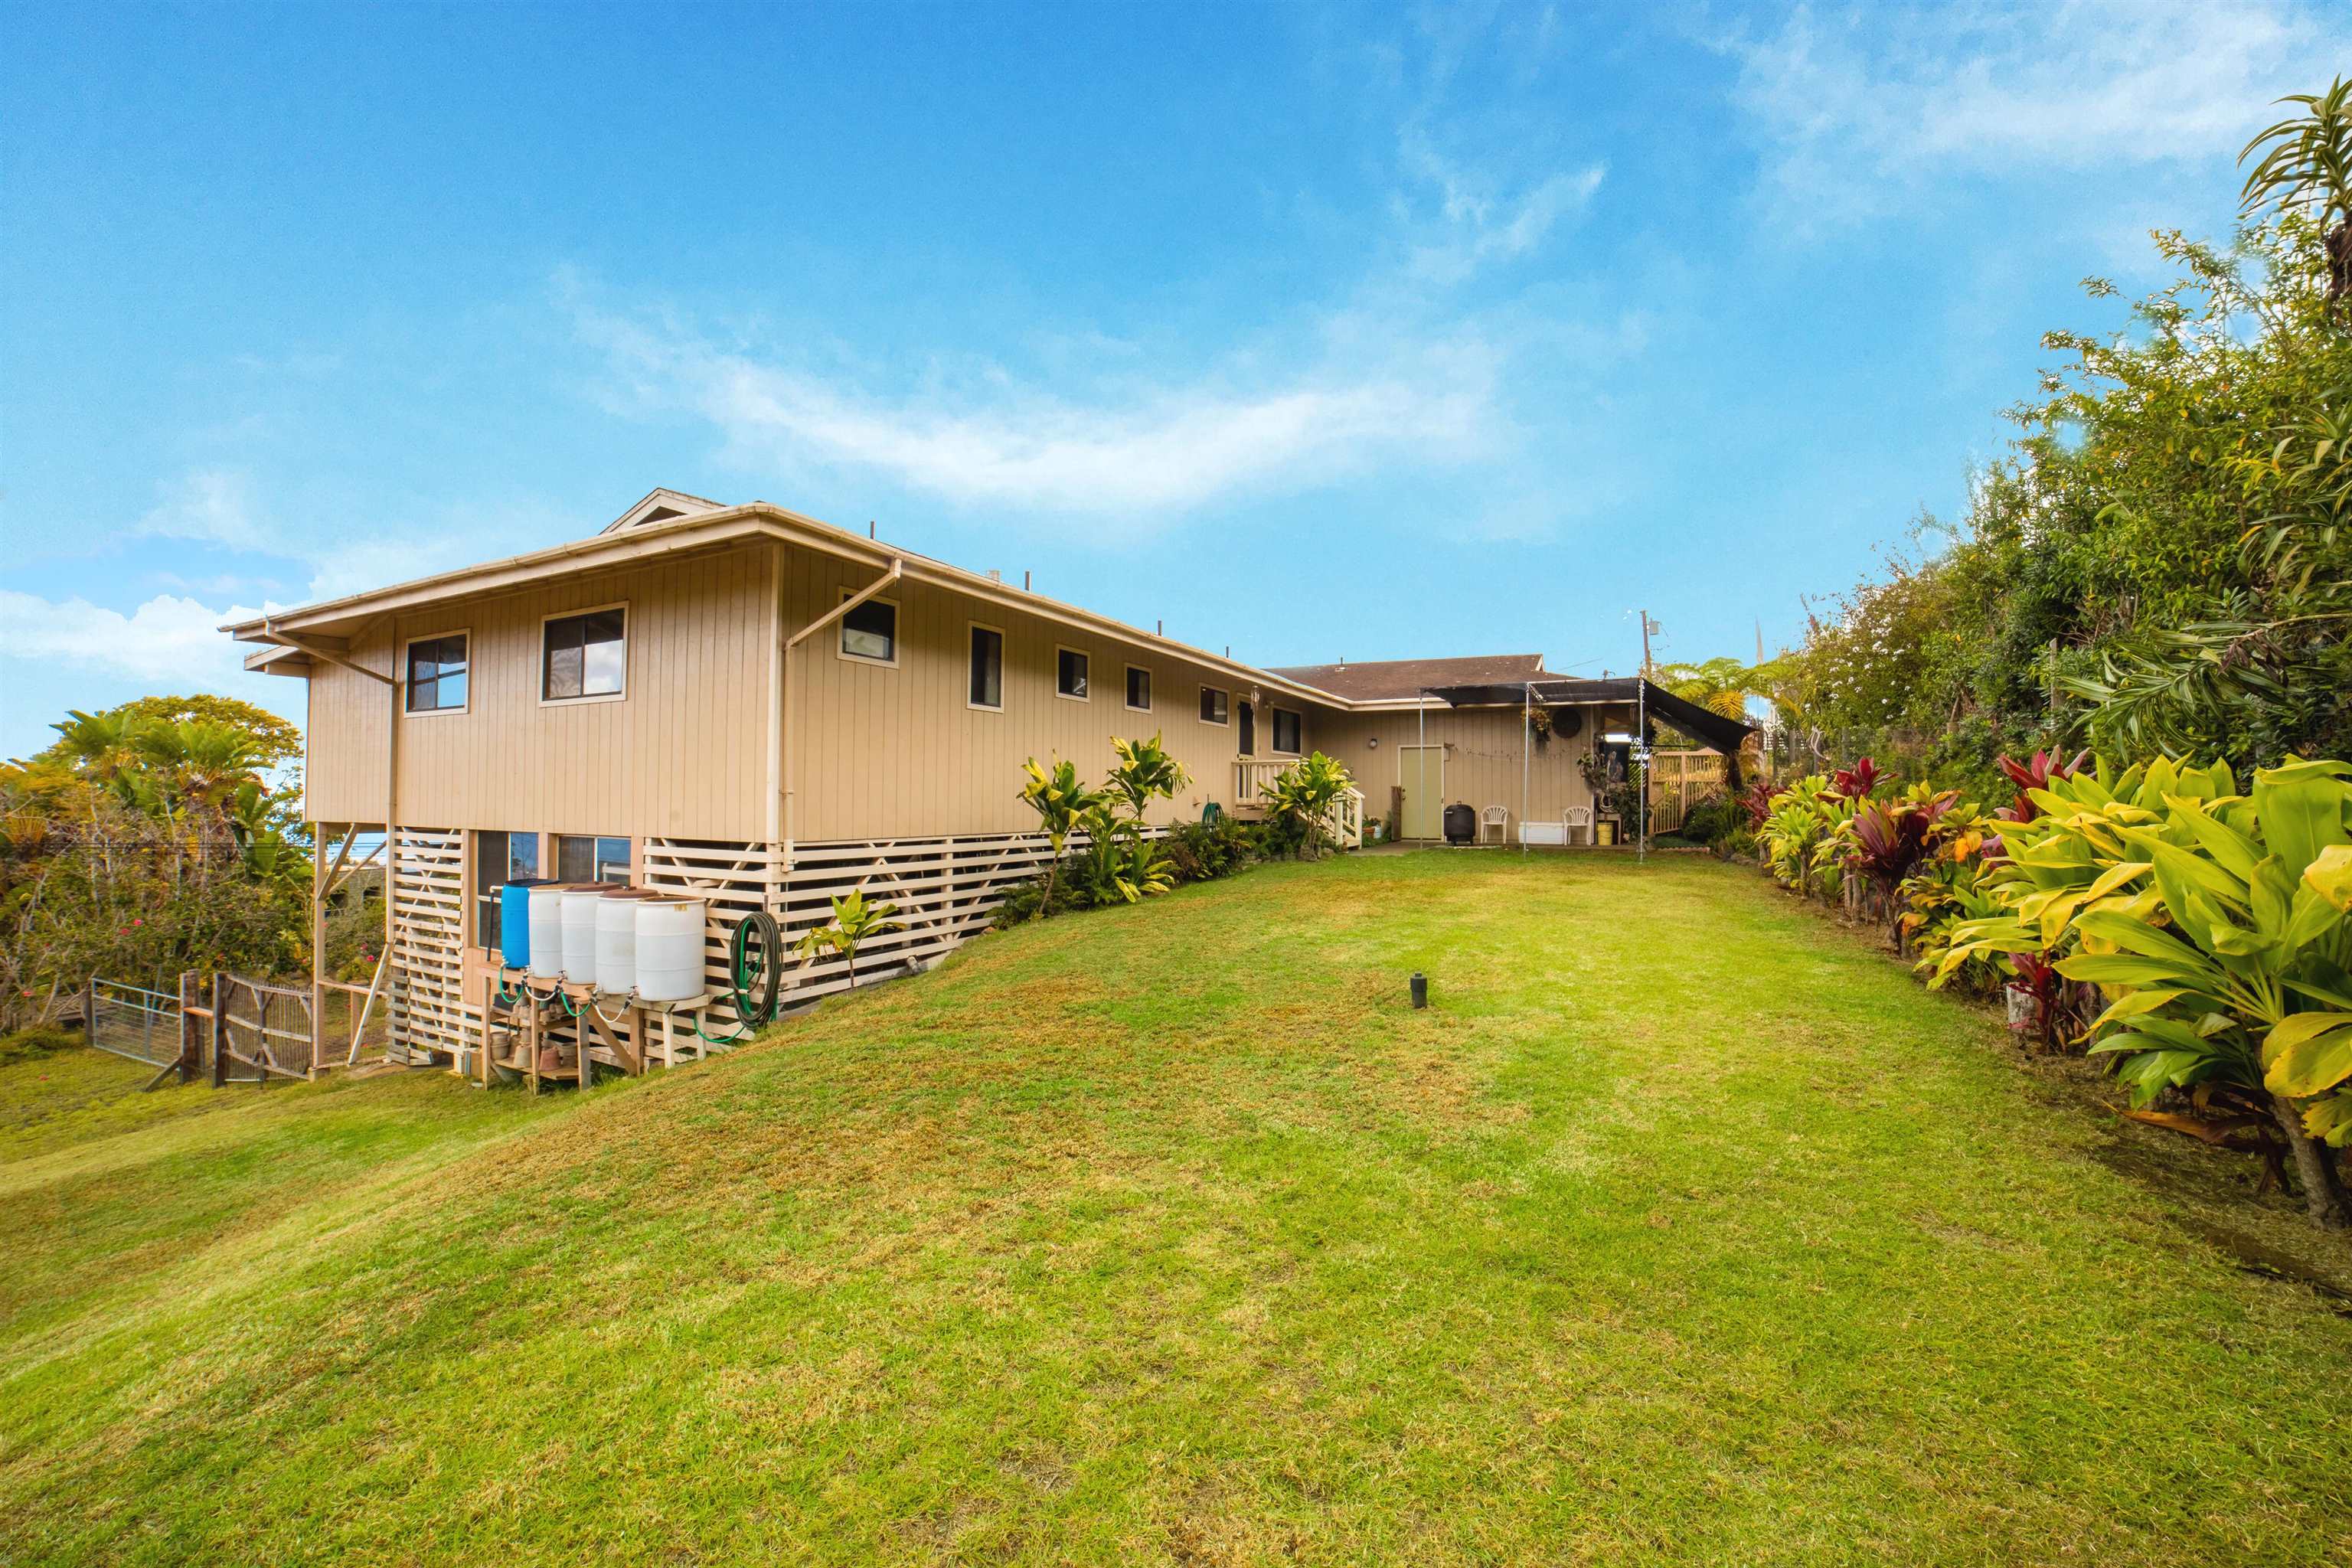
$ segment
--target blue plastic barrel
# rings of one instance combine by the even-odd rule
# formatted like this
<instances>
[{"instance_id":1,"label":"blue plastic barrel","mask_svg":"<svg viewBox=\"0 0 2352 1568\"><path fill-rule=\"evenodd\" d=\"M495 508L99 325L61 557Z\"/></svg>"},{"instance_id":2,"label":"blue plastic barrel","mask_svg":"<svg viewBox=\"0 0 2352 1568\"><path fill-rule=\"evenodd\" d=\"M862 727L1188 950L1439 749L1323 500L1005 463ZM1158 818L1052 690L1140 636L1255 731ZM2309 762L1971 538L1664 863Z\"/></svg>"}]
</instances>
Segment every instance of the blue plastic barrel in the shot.
<instances>
[{"instance_id":1,"label":"blue plastic barrel","mask_svg":"<svg viewBox=\"0 0 2352 1568\"><path fill-rule=\"evenodd\" d=\"M530 888L545 884L548 879L524 879L507 882L503 886L501 900L501 956L506 968L526 969L530 962L530 932L529 895Z\"/></svg>"}]
</instances>

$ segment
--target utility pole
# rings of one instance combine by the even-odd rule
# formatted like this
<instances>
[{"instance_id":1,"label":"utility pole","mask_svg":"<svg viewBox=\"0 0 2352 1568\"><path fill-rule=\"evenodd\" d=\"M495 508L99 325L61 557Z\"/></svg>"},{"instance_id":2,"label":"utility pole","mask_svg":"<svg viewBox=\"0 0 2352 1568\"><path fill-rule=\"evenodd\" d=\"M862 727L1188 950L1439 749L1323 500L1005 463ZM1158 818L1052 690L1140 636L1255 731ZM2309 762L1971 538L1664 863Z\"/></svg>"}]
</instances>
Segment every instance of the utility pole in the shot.
<instances>
[{"instance_id":1,"label":"utility pole","mask_svg":"<svg viewBox=\"0 0 2352 1568\"><path fill-rule=\"evenodd\" d=\"M1654 625L1644 609L1638 611L1642 627L1643 655L1640 676L1637 682L1637 725L1635 734L1635 752L1641 770L1638 795L1638 819L1637 864L1645 863L1648 831L1648 811L1650 748L1646 715L1646 691L1653 668L1650 638Z\"/></svg>"}]
</instances>

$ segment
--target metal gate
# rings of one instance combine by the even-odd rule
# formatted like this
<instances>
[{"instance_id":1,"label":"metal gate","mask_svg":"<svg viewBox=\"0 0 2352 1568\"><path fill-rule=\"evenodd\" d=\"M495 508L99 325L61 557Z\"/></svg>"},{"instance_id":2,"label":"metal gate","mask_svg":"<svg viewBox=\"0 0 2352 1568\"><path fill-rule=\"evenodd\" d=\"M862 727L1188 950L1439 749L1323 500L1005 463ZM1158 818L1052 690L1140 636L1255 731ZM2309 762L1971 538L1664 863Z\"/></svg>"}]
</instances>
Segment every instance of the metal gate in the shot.
<instances>
[{"instance_id":1,"label":"metal gate","mask_svg":"<svg viewBox=\"0 0 2352 1568\"><path fill-rule=\"evenodd\" d=\"M182 1053L184 1024L178 998L159 992L111 981L92 978L87 1002L86 1024L89 1043L95 1047L161 1068L177 1062Z\"/></svg>"},{"instance_id":2,"label":"metal gate","mask_svg":"<svg viewBox=\"0 0 2352 1568\"><path fill-rule=\"evenodd\" d=\"M305 990L260 983L225 972L215 974L213 1005L217 1016L217 1068L234 1078L239 1066L255 1074L302 1079L310 1077L315 1064L315 1037L310 993Z\"/></svg>"}]
</instances>

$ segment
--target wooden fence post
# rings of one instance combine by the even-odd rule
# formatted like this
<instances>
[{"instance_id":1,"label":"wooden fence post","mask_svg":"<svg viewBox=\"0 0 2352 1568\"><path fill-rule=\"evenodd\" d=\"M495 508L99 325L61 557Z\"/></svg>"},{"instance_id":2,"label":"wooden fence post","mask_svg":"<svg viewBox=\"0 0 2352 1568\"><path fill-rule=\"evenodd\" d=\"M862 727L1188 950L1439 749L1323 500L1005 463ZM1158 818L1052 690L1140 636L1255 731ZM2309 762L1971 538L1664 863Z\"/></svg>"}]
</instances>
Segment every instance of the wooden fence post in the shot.
<instances>
[{"instance_id":1,"label":"wooden fence post","mask_svg":"<svg viewBox=\"0 0 2352 1568\"><path fill-rule=\"evenodd\" d=\"M221 972L215 970L211 985L210 1079L213 1087L221 1088L226 1083L226 1027L225 1020L226 1010L226 997Z\"/></svg>"},{"instance_id":2,"label":"wooden fence post","mask_svg":"<svg viewBox=\"0 0 2352 1568\"><path fill-rule=\"evenodd\" d=\"M201 1060L202 1042L198 1028L198 1014L192 1010L201 1005L198 972L184 971L179 975L179 996L181 1010L181 1037L176 1068L179 1079L184 1083L193 1081Z\"/></svg>"},{"instance_id":3,"label":"wooden fence post","mask_svg":"<svg viewBox=\"0 0 2352 1568\"><path fill-rule=\"evenodd\" d=\"M99 978L93 973L88 979L83 997L84 1044L92 1047L96 1041L97 1021L96 987Z\"/></svg>"}]
</instances>

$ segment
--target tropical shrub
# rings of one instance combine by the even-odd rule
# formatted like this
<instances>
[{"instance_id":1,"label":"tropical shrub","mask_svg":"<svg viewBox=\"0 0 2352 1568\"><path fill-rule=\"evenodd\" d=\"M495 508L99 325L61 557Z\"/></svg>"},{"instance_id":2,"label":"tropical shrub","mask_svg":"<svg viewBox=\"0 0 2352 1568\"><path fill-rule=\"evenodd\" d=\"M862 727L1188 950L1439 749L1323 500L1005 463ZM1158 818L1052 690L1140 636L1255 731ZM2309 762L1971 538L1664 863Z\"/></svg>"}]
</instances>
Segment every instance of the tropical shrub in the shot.
<instances>
[{"instance_id":1,"label":"tropical shrub","mask_svg":"<svg viewBox=\"0 0 2352 1568\"><path fill-rule=\"evenodd\" d=\"M2352 1142L2352 765L2298 761L2256 773L2252 795L2238 795L2227 766L2181 767L2161 759L2116 773L2105 763L2030 792L2036 817L2007 826L2001 914L1969 923L1939 964L1938 978L1971 952L2036 953L2068 980L2097 985L2107 1005L2091 1024L2094 1053L2111 1058L2137 1110L2169 1091L2186 1091L2198 1104L2268 1110L2284 1136L2315 1218L2334 1227L2352 1223L2326 1145Z\"/></svg>"},{"instance_id":2,"label":"tropical shrub","mask_svg":"<svg viewBox=\"0 0 2352 1568\"><path fill-rule=\"evenodd\" d=\"M1284 851L1317 857L1332 842L1330 826L1335 806L1343 793L1352 787L1352 779L1344 765L1318 751L1285 770L1262 788L1261 798L1272 844Z\"/></svg>"},{"instance_id":3,"label":"tropical shrub","mask_svg":"<svg viewBox=\"0 0 2352 1568\"><path fill-rule=\"evenodd\" d=\"M1795 891L1824 897L1832 895L1838 884L1839 835L1854 810L1852 802L1833 789L1827 776L1813 774L1801 778L1774 796L1772 808L1759 833L1769 869L1781 885Z\"/></svg>"},{"instance_id":4,"label":"tropical shrub","mask_svg":"<svg viewBox=\"0 0 2352 1568\"><path fill-rule=\"evenodd\" d=\"M832 919L828 924L805 931L796 945L804 957L826 951L838 952L846 960L849 983L853 991L856 984L856 956L860 946L872 938L903 926L896 917L896 906L886 901L866 901L861 889L853 889L847 895L832 897Z\"/></svg>"},{"instance_id":5,"label":"tropical shrub","mask_svg":"<svg viewBox=\"0 0 2352 1568\"><path fill-rule=\"evenodd\" d=\"M1078 781L1074 762L1056 758L1051 768L1042 767L1033 756L1024 763L1024 782L1018 797L1037 815L1040 828L1048 838L1053 854L1043 875L1044 888L1037 908L1039 915L1049 915L1057 906L1055 900L1055 883L1070 835L1078 829L1082 818L1103 803L1100 792L1087 789Z\"/></svg>"},{"instance_id":6,"label":"tropical shrub","mask_svg":"<svg viewBox=\"0 0 2352 1568\"><path fill-rule=\"evenodd\" d=\"M1212 821L1179 823L1172 827L1164 844L1180 883L1213 879L1246 867L1263 852L1263 833L1255 826L1222 814Z\"/></svg>"}]
</instances>

